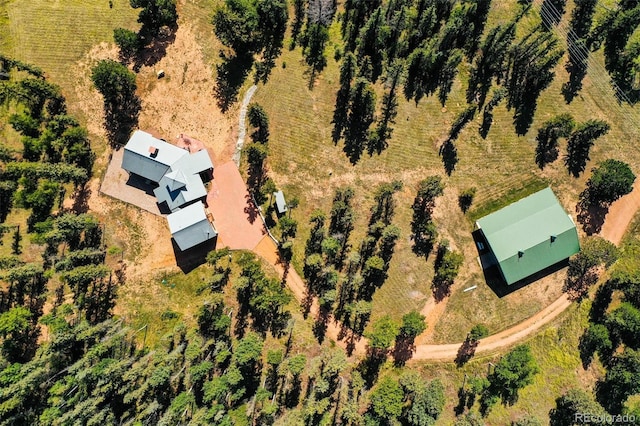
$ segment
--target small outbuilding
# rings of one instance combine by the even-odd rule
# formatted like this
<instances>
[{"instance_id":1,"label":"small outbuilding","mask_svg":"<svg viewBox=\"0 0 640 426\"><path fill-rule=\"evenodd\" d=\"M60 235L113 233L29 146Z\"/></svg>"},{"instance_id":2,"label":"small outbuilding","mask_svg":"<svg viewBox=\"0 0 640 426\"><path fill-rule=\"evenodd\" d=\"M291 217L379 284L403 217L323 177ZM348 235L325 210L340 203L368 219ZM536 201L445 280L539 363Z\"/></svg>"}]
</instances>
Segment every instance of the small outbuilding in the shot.
<instances>
[{"instance_id":1,"label":"small outbuilding","mask_svg":"<svg viewBox=\"0 0 640 426\"><path fill-rule=\"evenodd\" d=\"M274 199L275 197L275 202L277 214L281 215L285 213L288 209L284 195L282 190L273 193Z\"/></svg>"},{"instance_id":2,"label":"small outbuilding","mask_svg":"<svg viewBox=\"0 0 640 426\"><path fill-rule=\"evenodd\" d=\"M167 218L171 234L176 243L182 252L197 245L217 237L217 231L206 215L204 204L201 202L197 202L168 215Z\"/></svg>"},{"instance_id":3,"label":"small outbuilding","mask_svg":"<svg viewBox=\"0 0 640 426\"><path fill-rule=\"evenodd\" d=\"M576 227L572 219L561 206L552 190L546 188L478 220L475 225L481 230L503 278L506 284L510 285L560 262L579 252L580 248Z\"/></svg>"}]
</instances>

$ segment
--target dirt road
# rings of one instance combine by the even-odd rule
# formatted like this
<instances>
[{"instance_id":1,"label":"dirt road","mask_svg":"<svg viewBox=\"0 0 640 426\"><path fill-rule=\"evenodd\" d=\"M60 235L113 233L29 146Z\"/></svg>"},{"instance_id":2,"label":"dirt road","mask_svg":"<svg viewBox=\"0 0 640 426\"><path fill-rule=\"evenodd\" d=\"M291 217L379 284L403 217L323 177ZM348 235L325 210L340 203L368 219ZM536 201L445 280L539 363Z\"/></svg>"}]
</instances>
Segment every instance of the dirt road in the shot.
<instances>
[{"instance_id":1,"label":"dirt road","mask_svg":"<svg viewBox=\"0 0 640 426\"><path fill-rule=\"evenodd\" d=\"M640 179L636 179L632 192L615 201L610 207L599 235L617 245L620 243L624 234L632 220L635 214L640 208Z\"/></svg>"}]
</instances>

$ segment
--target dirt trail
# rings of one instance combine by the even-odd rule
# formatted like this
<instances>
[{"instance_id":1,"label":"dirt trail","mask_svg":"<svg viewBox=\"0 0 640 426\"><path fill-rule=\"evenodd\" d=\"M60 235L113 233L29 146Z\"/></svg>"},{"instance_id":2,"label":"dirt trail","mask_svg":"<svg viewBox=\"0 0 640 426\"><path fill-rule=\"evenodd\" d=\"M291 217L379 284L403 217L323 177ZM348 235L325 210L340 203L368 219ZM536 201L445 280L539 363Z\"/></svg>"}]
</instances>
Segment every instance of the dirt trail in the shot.
<instances>
[{"instance_id":1,"label":"dirt trail","mask_svg":"<svg viewBox=\"0 0 640 426\"><path fill-rule=\"evenodd\" d=\"M571 302L566 295L563 295L549 306L528 319L508 329L481 340L476 350L476 354L493 351L512 345L531 335L550 322L554 319L570 306ZM437 360L450 361L455 359L462 342L457 343L436 345L417 345L416 350L412 360Z\"/></svg>"},{"instance_id":2,"label":"dirt trail","mask_svg":"<svg viewBox=\"0 0 640 426\"><path fill-rule=\"evenodd\" d=\"M620 243L624 234L632 220L635 214L640 208L640 179L636 179L632 192L613 203L610 207L604 223L599 235L617 245Z\"/></svg>"}]
</instances>

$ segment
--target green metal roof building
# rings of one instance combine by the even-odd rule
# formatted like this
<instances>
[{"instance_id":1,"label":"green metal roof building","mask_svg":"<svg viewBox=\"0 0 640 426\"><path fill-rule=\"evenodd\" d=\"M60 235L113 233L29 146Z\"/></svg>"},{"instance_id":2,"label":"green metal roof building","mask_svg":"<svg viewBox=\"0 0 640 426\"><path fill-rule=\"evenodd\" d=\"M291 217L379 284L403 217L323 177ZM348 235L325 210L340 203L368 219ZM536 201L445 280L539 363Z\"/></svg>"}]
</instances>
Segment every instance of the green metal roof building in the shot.
<instances>
[{"instance_id":1,"label":"green metal roof building","mask_svg":"<svg viewBox=\"0 0 640 426\"><path fill-rule=\"evenodd\" d=\"M546 188L478 220L476 224L483 234L494 256L502 276L507 284L512 284L566 259L580 250L576 226L571 218L562 207L551 189Z\"/></svg>"}]
</instances>

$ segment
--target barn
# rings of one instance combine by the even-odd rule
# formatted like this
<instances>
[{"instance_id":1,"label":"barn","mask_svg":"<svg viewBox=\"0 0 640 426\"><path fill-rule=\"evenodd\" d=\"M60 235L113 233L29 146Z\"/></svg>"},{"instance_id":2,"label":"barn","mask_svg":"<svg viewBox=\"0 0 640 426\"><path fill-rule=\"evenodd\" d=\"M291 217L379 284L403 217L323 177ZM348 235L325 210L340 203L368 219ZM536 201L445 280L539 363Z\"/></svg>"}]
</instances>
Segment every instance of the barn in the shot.
<instances>
[{"instance_id":1,"label":"barn","mask_svg":"<svg viewBox=\"0 0 640 426\"><path fill-rule=\"evenodd\" d=\"M493 260L506 284L511 285L562 261L577 253L580 249L576 227L572 219L561 206L552 190L546 188L478 220L475 224L484 237Z\"/></svg>"}]
</instances>

